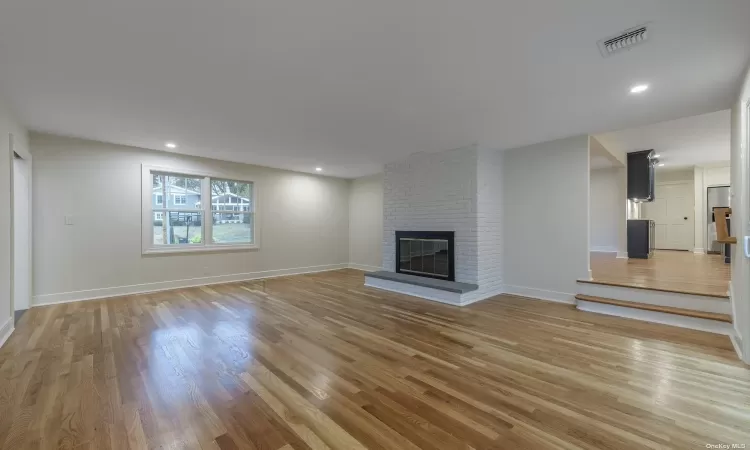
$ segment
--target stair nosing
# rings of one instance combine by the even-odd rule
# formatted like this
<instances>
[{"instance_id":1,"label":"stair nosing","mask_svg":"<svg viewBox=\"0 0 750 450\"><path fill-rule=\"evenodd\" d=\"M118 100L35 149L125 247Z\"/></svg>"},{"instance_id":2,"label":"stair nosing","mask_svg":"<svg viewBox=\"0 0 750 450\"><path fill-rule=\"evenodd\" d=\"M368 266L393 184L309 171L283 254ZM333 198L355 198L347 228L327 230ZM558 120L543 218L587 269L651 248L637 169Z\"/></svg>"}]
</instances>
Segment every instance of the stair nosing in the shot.
<instances>
[{"instance_id":1,"label":"stair nosing","mask_svg":"<svg viewBox=\"0 0 750 450\"><path fill-rule=\"evenodd\" d=\"M733 323L731 315L725 314L701 311L667 306L653 305L644 303L613 299L582 294L578 294L574 297L578 300L610 305L650 311L676 315L687 317L699 318L709 320L728 323Z\"/></svg>"},{"instance_id":2,"label":"stair nosing","mask_svg":"<svg viewBox=\"0 0 750 450\"><path fill-rule=\"evenodd\" d=\"M688 291L672 289L658 288L630 285L625 283L608 281L578 279L576 282L579 283L600 285L645 290L680 294L704 297L708 297L720 300L729 300L729 295L725 295L708 293L701 293L693 291Z\"/></svg>"}]
</instances>

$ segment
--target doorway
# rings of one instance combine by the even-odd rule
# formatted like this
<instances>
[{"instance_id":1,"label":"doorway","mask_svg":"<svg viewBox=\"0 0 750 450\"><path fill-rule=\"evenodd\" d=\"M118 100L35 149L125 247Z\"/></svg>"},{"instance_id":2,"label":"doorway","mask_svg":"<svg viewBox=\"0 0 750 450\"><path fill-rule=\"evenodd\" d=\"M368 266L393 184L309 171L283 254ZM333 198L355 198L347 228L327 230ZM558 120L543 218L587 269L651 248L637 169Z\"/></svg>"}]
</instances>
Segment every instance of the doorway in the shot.
<instances>
[{"instance_id":1,"label":"doorway","mask_svg":"<svg viewBox=\"0 0 750 450\"><path fill-rule=\"evenodd\" d=\"M655 249L674 250L692 250L694 242L694 188L692 182L669 182L667 183L656 183L655 188L655 198L653 202L643 203L643 217L655 221Z\"/></svg>"},{"instance_id":2,"label":"doorway","mask_svg":"<svg viewBox=\"0 0 750 450\"><path fill-rule=\"evenodd\" d=\"M32 290L31 267L31 158L20 155L14 150L11 135L11 148L13 152L12 171L12 242L11 246L12 268L11 288L12 292L12 306L16 323L31 306L31 294Z\"/></svg>"}]
</instances>

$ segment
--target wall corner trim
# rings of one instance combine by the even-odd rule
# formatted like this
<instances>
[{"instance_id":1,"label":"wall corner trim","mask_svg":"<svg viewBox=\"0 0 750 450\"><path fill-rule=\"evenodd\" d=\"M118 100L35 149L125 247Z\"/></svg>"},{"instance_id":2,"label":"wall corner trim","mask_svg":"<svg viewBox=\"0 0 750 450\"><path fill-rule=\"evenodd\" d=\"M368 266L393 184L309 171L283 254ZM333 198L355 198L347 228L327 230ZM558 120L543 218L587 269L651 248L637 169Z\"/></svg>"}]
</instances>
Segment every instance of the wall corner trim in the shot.
<instances>
[{"instance_id":1,"label":"wall corner trim","mask_svg":"<svg viewBox=\"0 0 750 450\"><path fill-rule=\"evenodd\" d=\"M628 259L628 252L619 252L618 250L616 257L618 259Z\"/></svg>"},{"instance_id":2,"label":"wall corner trim","mask_svg":"<svg viewBox=\"0 0 750 450\"><path fill-rule=\"evenodd\" d=\"M703 248L697 248L697 247L693 249L693 253L696 254L705 254L705 249Z\"/></svg>"},{"instance_id":3,"label":"wall corner trim","mask_svg":"<svg viewBox=\"0 0 750 450\"><path fill-rule=\"evenodd\" d=\"M348 263L348 268L362 271L367 272L371 272L380 271L384 269L381 267L366 265L354 263Z\"/></svg>"},{"instance_id":4,"label":"wall corner trim","mask_svg":"<svg viewBox=\"0 0 750 450\"><path fill-rule=\"evenodd\" d=\"M567 293L520 286L505 285L504 293L510 295L522 297L549 301L568 304L575 304L575 294L571 293Z\"/></svg>"},{"instance_id":5,"label":"wall corner trim","mask_svg":"<svg viewBox=\"0 0 750 450\"><path fill-rule=\"evenodd\" d=\"M346 263L332 264L293 268L214 276L132 285L69 292L38 295L34 296L32 307L44 306L49 305L130 295L200 286L246 281L292 275L321 272L344 269L350 266Z\"/></svg>"},{"instance_id":6,"label":"wall corner trim","mask_svg":"<svg viewBox=\"0 0 750 450\"><path fill-rule=\"evenodd\" d=\"M10 337L15 330L14 325L14 318L12 314L8 319L0 328L0 346L1 348Z\"/></svg>"}]
</instances>

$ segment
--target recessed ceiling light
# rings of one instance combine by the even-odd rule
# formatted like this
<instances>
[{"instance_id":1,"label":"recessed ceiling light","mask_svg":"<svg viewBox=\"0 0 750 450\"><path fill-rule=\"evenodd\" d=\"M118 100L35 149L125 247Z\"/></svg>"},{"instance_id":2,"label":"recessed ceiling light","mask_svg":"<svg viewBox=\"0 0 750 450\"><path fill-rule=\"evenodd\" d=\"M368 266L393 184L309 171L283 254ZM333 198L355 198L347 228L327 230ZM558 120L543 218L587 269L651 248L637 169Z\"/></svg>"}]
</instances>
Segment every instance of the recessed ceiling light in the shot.
<instances>
[{"instance_id":1,"label":"recessed ceiling light","mask_svg":"<svg viewBox=\"0 0 750 450\"><path fill-rule=\"evenodd\" d=\"M650 85L644 84L639 84L641 85L636 85L631 88L630 92L635 94L644 92L644 91L648 90L649 86Z\"/></svg>"},{"instance_id":2,"label":"recessed ceiling light","mask_svg":"<svg viewBox=\"0 0 750 450\"><path fill-rule=\"evenodd\" d=\"M177 148L177 144L173 142L166 142L165 145L168 148L173 149Z\"/></svg>"},{"instance_id":3,"label":"recessed ceiling light","mask_svg":"<svg viewBox=\"0 0 750 450\"><path fill-rule=\"evenodd\" d=\"M665 163L659 163L658 166L661 167L665 166Z\"/></svg>"},{"instance_id":4,"label":"recessed ceiling light","mask_svg":"<svg viewBox=\"0 0 750 450\"><path fill-rule=\"evenodd\" d=\"M318 172L321 172L323 169L321 167L317 167L314 169Z\"/></svg>"}]
</instances>

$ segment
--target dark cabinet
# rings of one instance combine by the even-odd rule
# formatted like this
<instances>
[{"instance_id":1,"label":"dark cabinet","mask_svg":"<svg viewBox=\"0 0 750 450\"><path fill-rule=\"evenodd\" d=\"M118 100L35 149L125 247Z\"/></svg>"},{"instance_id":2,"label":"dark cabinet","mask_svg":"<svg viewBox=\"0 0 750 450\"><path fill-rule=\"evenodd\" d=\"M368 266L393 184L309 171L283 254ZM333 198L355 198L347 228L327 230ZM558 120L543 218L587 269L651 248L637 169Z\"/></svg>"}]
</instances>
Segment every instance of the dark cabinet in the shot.
<instances>
[{"instance_id":1,"label":"dark cabinet","mask_svg":"<svg viewBox=\"0 0 750 450\"><path fill-rule=\"evenodd\" d=\"M654 164L655 166L654 150L646 150L627 154L627 195L629 199L649 202L654 200Z\"/></svg>"},{"instance_id":2,"label":"dark cabinet","mask_svg":"<svg viewBox=\"0 0 750 450\"><path fill-rule=\"evenodd\" d=\"M627 245L629 258L635 258L646 259L653 255L655 247L655 222L650 220L637 219L637 220L627 220Z\"/></svg>"}]
</instances>

